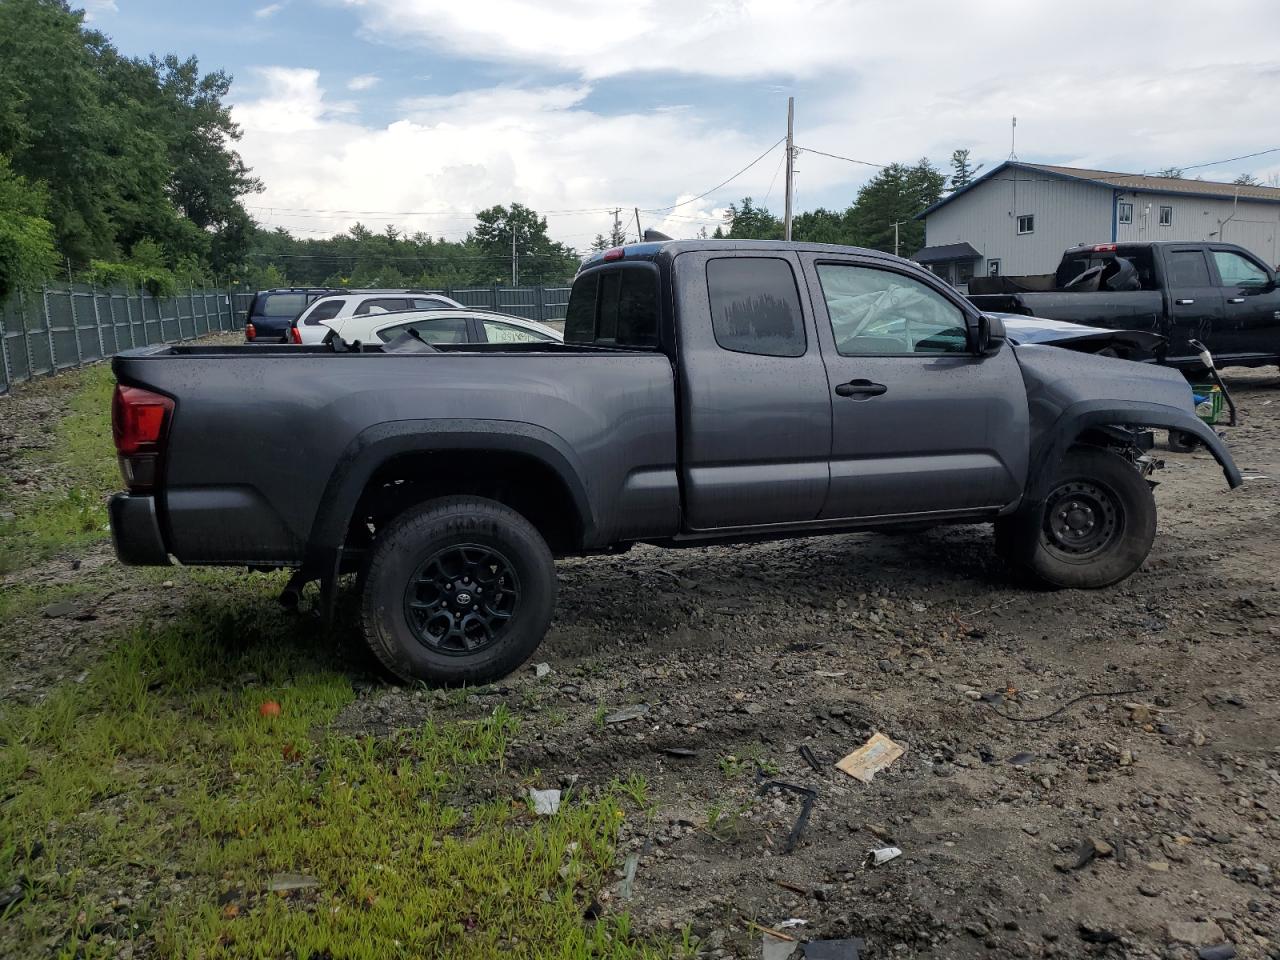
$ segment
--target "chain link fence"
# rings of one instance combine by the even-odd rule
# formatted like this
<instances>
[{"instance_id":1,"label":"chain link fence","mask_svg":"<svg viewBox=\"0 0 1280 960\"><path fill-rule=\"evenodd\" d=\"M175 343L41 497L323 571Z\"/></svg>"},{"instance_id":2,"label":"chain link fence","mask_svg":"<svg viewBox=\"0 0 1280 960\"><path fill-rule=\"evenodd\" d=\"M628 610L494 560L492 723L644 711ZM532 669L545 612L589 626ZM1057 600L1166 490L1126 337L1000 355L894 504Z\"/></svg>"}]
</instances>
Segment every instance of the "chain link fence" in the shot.
<instances>
[{"instance_id":1,"label":"chain link fence","mask_svg":"<svg viewBox=\"0 0 1280 960\"><path fill-rule=\"evenodd\" d=\"M0 395L7 393L14 384L103 359L136 347L189 340L215 333L241 330L253 291L233 288L194 288L172 297L155 298L145 292L72 283L16 293L0 309ZM563 324L570 286L488 287L448 288L440 291L468 307L489 309L559 326Z\"/></svg>"}]
</instances>

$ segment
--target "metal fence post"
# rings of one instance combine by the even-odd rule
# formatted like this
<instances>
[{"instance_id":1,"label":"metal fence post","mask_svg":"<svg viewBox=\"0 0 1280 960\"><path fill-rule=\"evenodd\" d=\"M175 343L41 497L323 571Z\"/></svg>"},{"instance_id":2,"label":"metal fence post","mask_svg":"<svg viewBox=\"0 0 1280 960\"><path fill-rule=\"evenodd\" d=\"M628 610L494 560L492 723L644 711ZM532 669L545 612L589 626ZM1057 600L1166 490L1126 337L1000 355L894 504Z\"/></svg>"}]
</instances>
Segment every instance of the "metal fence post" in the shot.
<instances>
[{"instance_id":1,"label":"metal fence post","mask_svg":"<svg viewBox=\"0 0 1280 960\"><path fill-rule=\"evenodd\" d=\"M75 301L76 297L73 285L69 283L67 293L71 315L71 326L76 352L76 366L80 366L83 362L82 350L79 339L78 315L76 309Z\"/></svg>"},{"instance_id":2,"label":"metal fence post","mask_svg":"<svg viewBox=\"0 0 1280 960\"><path fill-rule=\"evenodd\" d=\"M91 283L91 289L90 294L94 317L96 334L99 346L99 358L105 358L106 354L102 331L100 314L96 292L96 283Z\"/></svg>"},{"instance_id":3,"label":"metal fence post","mask_svg":"<svg viewBox=\"0 0 1280 960\"><path fill-rule=\"evenodd\" d=\"M42 300L44 316L45 329L48 340L50 359L50 374L56 372L57 367L55 342L51 324L51 315L49 310L48 287L42 285Z\"/></svg>"},{"instance_id":4,"label":"metal fence post","mask_svg":"<svg viewBox=\"0 0 1280 960\"><path fill-rule=\"evenodd\" d=\"M0 362L3 366L4 381L0 386L0 393L8 392L11 388L13 381L9 352L7 342L7 332L4 321L4 310L0 304Z\"/></svg>"},{"instance_id":5,"label":"metal fence post","mask_svg":"<svg viewBox=\"0 0 1280 960\"><path fill-rule=\"evenodd\" d=\"M146 306L145 294L142 286L140 283L138 294L140 305L144 338L144 345L150 346L149 335L147 329Z\"/></svg>"},{"instance_id":6,"label":"metal fence post","mask_svg":"<svg viewBox=\"0 0 1280 960\"><path fill-rule=\"evenodd\" d=\"M538 285L535 289L535 298L537 319L540 323L546 319L545 300L545 289L542 285Z\"/></svg>"},{"instance_id":7,"label":"metal fence post","mask_svg":"<svg viewBox=\"0 0 1280 960\"><path fill-rule=\"evenodd\" d=\"M31 334L26 319L26 310L25 293L21 288L18 292L20 322L22 327L26 353L28 379L33 379L35 375L32 348Z\"/></svg>"},{"instance_id":8,"label":"metal fence post","mask_svg":"<svg viewBox=\"0 0 1280 960\"><path fill-rule=\"evenodd\" d=\"M492 287L492 302L491 309L496 311L500 309L500 300L499 285L495 283Z\"/></svg>"},{"instance_id":9,"label":"metal fence post","mask_svg":"<svg viewBox=\"0 0 1280 960\"><path fill-rule=\"evenodd\" d=\"M193 285L189 283L189 299L191 312L192 326L192 338L198 336L198 326L196 322L194 292ZM181 340L181 327L178 335Z\"/></svg>"},{"instance_id":10,"label":"metal fence post","mask_svg":"<svg viewBox=\"0 0 1280 960\"><path fill-rule=\"evenodd\" d=\"M126 285L123 297L126 307L126 314L130 337L130 345L131 349L136 347L136 342L133 325L131 303Z\"/></svg>"}]
</instances>

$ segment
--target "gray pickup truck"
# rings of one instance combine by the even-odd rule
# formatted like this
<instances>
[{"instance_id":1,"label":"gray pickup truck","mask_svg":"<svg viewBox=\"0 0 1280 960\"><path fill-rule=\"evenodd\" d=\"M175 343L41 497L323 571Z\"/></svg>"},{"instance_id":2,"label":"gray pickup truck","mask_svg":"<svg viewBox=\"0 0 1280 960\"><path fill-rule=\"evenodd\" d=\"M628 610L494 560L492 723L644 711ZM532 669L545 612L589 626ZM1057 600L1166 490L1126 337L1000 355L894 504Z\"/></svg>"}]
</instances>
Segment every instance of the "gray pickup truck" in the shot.
<instances>
[{"instance_id":1,"label":"gray pickup truck","mask_svg":"<svg viewBox=\"0 0 1280 960\"><path fill-rule=\"evenodd\" d=\"M623 551L636 542L677 546L955 523L995 523L997 548L1015 568L1052 587L1096 588L1116 583L1140 567L1154 540L1156 517L1149 476L1149 428L1171 428L1194 436L1216 457L1233 488L1241 477L1221 439L1194 416L1190 388L1176 371L1052 346L1011 344L1001 324L912 263L874 251L821 245L728 241L672 241L632 245L599 254L582 264L568 306L564 343L429 346L407 335L393 344L302 346L156 346L117 356L113 428L127 490L111 501L112 529L121 561L294 568L286 599L316 579L328 613L340 575L359 573L365 639L386 667L400 678L443 683L478 682L504 675L529 658L549 626L557 590L553 557Z\"/></svg>"}]
</instances>

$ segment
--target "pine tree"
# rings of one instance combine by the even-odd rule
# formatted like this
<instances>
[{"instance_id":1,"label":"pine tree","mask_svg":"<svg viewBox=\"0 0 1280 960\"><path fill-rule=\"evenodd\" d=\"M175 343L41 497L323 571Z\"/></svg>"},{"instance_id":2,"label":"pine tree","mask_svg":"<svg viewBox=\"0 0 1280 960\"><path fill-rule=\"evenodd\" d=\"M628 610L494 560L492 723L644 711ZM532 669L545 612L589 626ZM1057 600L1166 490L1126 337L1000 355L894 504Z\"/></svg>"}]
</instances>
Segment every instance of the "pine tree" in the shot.
<instances>
[{"instance_id":1,"label":"pine tree","mask_svg":"<svg viewBox=\"0 0 1280 960\"><path fill-rule=\"evenodd\" d=\"M951 164L953 172L950 178L950 190L953 192L966 186L972 182L985 164L980 163L974 166L970 163L970 152L968 148L954 150L951 156Z\"/></svg>"}]
</instances>

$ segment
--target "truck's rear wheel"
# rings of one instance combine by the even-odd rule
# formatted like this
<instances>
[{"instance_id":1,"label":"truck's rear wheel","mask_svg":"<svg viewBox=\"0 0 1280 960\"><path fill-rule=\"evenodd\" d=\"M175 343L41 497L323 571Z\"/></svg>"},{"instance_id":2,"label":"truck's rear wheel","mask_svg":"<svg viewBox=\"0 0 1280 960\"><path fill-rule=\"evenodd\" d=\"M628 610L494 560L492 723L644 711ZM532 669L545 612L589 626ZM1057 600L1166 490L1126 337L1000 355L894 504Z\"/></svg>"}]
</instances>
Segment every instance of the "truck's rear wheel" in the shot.
<instances>
[{"instance_id":1,"label":"truck's rear wheel","mask_svg":"<svg viewBox=\"0 0 1280 960\"><path fill-rule=\"evenodd\" d=\"M479 498L449 497L430 501L398 516L375 539L365 577L362 605L364 635L372 651L387 669L402 680L444 684L481 683L506 675L528 659L545 635L554 609L557 582L552 556L542 536L524 517L500 503Z\"/></svg>"},{"instance_id":2,"label":"truck's rear wheel","mask_svg":"<svg viewBox=\"0 0 1280 960\"><path fill-rule=\"evenodd\" d=\"M1011 518L997 523L997 549L1002 555L1044 585L1056 588L1098 588L1112 585L1136 571L1148 556L1156 531L1156 508L1150 485L1123 457L1098 447L1073 447L1064 457L1039 517L1032 524L1028 518Z\"/></svg>"}]
</instances>

